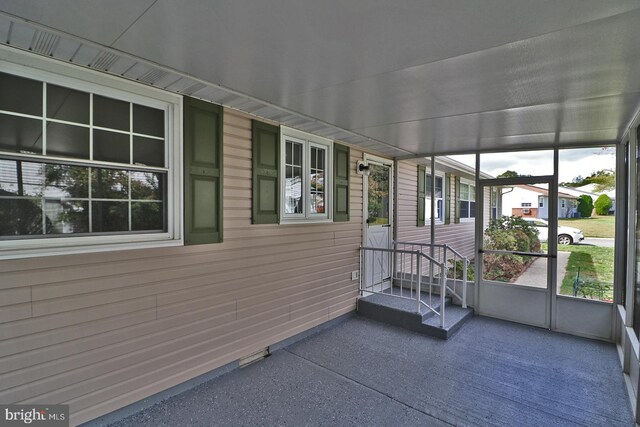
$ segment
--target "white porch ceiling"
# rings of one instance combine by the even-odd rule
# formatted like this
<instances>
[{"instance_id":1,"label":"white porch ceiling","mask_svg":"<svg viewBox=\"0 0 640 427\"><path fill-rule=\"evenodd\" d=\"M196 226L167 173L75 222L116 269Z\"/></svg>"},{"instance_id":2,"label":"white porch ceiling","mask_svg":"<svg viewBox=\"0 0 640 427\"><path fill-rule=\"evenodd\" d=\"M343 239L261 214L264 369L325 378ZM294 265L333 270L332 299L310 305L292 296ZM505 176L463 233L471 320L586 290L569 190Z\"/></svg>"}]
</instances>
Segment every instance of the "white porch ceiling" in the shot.
<instances>
[{"instance_id":1,"label":"white porch ceiling","mask_svg":"<svg viewBox=\"0 0 640 427\"><path fill-rule=\"evenodd\" d=\"M192 0L179 2L168 0L47 0L0 0L0 36L11 45L118 74L179 93L191 94L293 126L368 147L394 156L617 142L640 106L640 1L564 0L429 0L325 0Z\"/></svg>"}]
</instances>

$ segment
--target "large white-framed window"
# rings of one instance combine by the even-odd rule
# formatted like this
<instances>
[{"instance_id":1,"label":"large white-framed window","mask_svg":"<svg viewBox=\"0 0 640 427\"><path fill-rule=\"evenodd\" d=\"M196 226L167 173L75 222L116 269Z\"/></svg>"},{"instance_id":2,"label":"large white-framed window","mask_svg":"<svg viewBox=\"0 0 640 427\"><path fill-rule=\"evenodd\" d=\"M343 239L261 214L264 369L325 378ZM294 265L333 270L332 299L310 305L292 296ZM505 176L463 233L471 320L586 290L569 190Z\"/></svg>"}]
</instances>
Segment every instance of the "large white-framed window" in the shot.
<instances>
[{"instance_id":1,"label":"large white-framed window","mask_svg":"<svg viewBox=\"0 0 640 427\"><path fill-rule=\"evenodd\" d=\"M475 219L476 215L475 187L475 185L470 182L460 181L460 190L459 201L460 215L461 221L467 220L471 220Z\"/></svg>"},{"instance_id":2,"label":"large white-framed window","mask_svg":"<svg viewBox=\"0 0 640 427\"><path fill-rule=\"evenodd\" d=\"M90 251L123 249L181 243L181 153L179 131L180 97L92 71L27 54L10 54L11 62L5 60L6 52L0 49L0 180L0 258L10 258Z\"/></svg>"},{"instance_id":3,"label":"large white-framed window","mask_svg":"<svg viewBox=\"0 0 640 427\"><path fill-rule=\"evenodd\" d=\"M281 127L281 204L281 223L307 221L330 221L332 217L331 213L332 165L332 154L333 142L327 139L286 127Z\"/></svg>"},{"instance_id":4,"label":"large white-framed window","mask_svg":"<svg viewBox=\"0 0 640 427\"><path fill-rule=\"evenodd\" d=\"M444 222L445 207L444 182L444 175L436 173L435 176L435 190L434 194L435 204L435 222L440 223ZM431 199L432 175L428 173L424 176L426 177L425 190L425 219L426 221L430 220L431 210Z\"/></svg>"}]
</instances>

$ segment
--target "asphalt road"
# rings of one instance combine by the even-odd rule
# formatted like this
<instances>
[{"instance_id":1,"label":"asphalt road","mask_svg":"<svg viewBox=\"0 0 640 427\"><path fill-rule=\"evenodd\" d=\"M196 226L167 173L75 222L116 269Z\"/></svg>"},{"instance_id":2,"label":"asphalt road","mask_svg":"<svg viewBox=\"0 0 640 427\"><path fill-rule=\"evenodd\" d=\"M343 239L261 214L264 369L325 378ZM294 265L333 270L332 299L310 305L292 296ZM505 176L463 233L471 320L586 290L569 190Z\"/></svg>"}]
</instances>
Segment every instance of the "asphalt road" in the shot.
<instances>
[{"instance_id":1,"label":"asphalt road","mask_svg":"<svg viewBox=\"0 0 640 427\"><path fill-rule=\"evenodd\" d=\"M614 238L599 238L587 237L581 242L579 243L582 245L586 245L604 247L614 247Z\"/></svg>"}]
</instances>

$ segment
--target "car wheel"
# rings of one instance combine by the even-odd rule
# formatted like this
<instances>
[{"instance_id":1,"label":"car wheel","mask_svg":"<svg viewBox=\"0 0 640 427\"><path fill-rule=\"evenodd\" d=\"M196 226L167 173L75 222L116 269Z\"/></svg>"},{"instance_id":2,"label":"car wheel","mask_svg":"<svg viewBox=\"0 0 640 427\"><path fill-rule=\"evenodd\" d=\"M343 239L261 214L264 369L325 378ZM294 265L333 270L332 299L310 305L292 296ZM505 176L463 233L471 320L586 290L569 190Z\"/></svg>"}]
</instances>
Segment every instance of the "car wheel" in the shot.
<instances>
[{"instance_id":1,"label":"car wheel","mask_svg":"<svg viewBox=\"0 0 640 427\"><path fill-rule=\"evenodd\" d=\"M573 243L573 241L572 237L568 235L563 234L558 236L558 244L563 245L569 245Z\"/></svg>"}]
</instances>

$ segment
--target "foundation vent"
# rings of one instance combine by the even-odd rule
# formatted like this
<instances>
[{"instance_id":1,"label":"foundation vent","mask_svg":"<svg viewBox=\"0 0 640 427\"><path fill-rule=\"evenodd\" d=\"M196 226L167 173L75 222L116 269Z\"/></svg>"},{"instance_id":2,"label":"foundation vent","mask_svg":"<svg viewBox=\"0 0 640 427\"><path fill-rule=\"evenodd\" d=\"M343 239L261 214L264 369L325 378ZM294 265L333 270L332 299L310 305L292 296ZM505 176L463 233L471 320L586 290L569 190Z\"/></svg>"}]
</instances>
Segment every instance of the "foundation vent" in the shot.
<instances>
[{"instance_id":1,"label":"foundation vent","mask_svg":"<svg viewBox=\"0 0 640 427\"><path fill-rule=\"evenodd\" d=\"M239 359L239 367L242 368L259 361L271 355L268 347L263 349Z\"/></svg>"}]
</instances>

